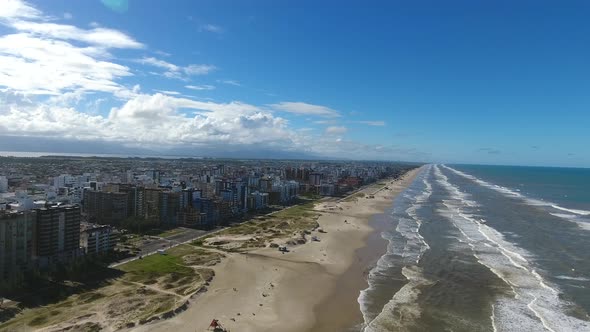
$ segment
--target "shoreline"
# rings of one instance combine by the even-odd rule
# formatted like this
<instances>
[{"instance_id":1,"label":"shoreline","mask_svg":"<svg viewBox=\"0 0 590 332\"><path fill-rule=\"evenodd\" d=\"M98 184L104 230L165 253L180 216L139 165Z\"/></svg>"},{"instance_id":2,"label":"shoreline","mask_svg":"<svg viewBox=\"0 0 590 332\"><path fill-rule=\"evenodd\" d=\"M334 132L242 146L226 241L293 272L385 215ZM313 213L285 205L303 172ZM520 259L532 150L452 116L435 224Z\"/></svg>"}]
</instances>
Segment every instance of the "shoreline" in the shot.
<instances>
[{"instance_id":1,"label":"shoreline","mask_svg":"<svg viewBox=\"0 0 590 332\"><path fill-rule=\"evenodd\" d=\"M329 330L342 331L359 331L364 323L364 318L360 309L358 299L361 291L368 287L367 276L382 255L387 251L388 241L381 237L381 233L388 228L389 214L392 210L395 198L412 183L421 168L417 168L408 172L394 183L397 188L389 190L388 197L383 197L382 201L375 202L374 213L367 216L368 233L363 236L363 245L355 250L353 260L349 267L338 277L331 293L322 301L314 307L314 317L321 317L310 331L317 332ZM387 182L391 187L391 179Z\"/></svg>"},{"instance_id":2,"label":"shoreline","mask_svg":"<svg viewBox=\"0 0 590 332\"><path fill-rule=\"evenodd\" d=\"M388 208L380 214L373 215L370 219L368 225L373 229L364 240L365 245L355 250L355 259L345 272L338 276L331 293L323 300L314 307L314 313L315 317L330 317L327 319L319 319L309 332L320 332L329 329L340 331L359 331L364 323L364 318L360 309L358 299L360 292L368 287L367 276L379 259L387 250L388 242L381 237L381 233L386 229L388 218L384 215L392 209ZM346 308L343 308L343 303L346 303Z\"/></svg>"},{"instance_id":3,"label":"shoreline","mask_svg":"<svg viewBox=\"0 0 590 332\"><path fill-rule=\"evenodd\" d=\"M192 301L187 310L170 319L159 321L129 329L133 331L205 331L212 319L218 319L222 325L232 331L310 331L343 330L363 322L358 301L359 292L367 287L366 275L386 249L387 243L380 236L379 216L390 208L395 197L411 183L421 168L415 168L394 181L390 178L368 186L344 199L329 199L318 202L313 209L320 214L317 220L323 232L314 229L309 236L317 237L320 241L312 241L292 247L288 253L281 253L275 248L262 248L242 253L231 253L213 268L215 275L207 290ZM344 288L346 292L337 291Z\"/></svg>"}]
</instances>

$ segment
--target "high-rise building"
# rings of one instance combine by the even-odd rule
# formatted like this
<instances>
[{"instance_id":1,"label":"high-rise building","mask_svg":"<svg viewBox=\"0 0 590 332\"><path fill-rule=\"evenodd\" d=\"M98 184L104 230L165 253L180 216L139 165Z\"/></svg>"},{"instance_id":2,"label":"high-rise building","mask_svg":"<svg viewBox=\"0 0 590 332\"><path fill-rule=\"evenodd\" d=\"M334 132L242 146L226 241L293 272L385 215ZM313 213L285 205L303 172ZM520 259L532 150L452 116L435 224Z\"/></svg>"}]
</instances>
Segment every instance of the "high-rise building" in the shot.
<instances>
[{"instance_id":1,"label":"high-rise building","mask_svg":"<svg viewBox=\"0 0 590 332\"><path fill-rule=\"evenodd\" d=\"M309 176L309 180L310 184L317 186L319 186L321 183L321 173L311 173Z\"/></svg>"},{"instance_id":2,"label":"high-rise building","mask_svg":"<svg viewBox=\"0 0 590 332\"><path fill-rule=\"evenodd\" d=\"M160 216L160 196L162 189L149 188L145 188L144 193L144 205L143 210L146 219L154 220L153 219L159 220Z\"/></svg>"},{"instance_id":3,"label":"high-rise building","mask_svg":"<svg viewBox=\"0 0 590 332\"><path fill-rule=\"evenodd\" d=\"M179 217L181 210L181 192L176 192L164 191L160 193L159 205L160 217L160 223L171 226L176 226L179 222Z\"/></svg>"},{"instance_id":4,"label":"high-rise building","mask_svg":"<svg viewBox=\"0 0 590 332\"><path fill-rule=\"evenodd\" d=\"M77 256L79 253L81 211L79 206L75 205L68 205L66 206L57 206L46 208L36 210L37 217L36 228L36 256L40 267L46 267L50 262L61 261L66 261Z\"/></svg>"},{"instance_id":5,"label":"high-rise building","mask_svg":"<svg viewBox=\"0 0 590 332\"><path fill-rule=\"evenodd\" d=\"M0 176L0 193L3 193L8 191L8 181L6 176Z\"/></svg>"},{"instance_id":6,"label":"high-rise building","mask_svg":"<svg viewBox=\"0 0 590 332\"><path fill-rule=\"evenodd\" d=\"M35 237L36 215L36 211L25 212L9 213L0 212L0 284L11 284L19 280L22 276L24 272L32 267L33 256L36 248Z\"/></svg>"},{"instance_id":7,"label":"high-rise building","mask_svg":"<svg viewBox=\"0 0 590 332\"><path fill-rule=\"evenodd\" d=\"M89 222L112 225L116 225L128 217L128 193L110 192L104 192L89 190L85 190L83 203L84 211L87 214Z\"/></svg>"},{"instance_id":8,"label":"high-rise building","mask_svg":"<svg viewBox=\"0 0 590 332\"><path fill-rule=\"evenodd\" d=\"M127 185L121 184L118 191L122 193L126 193L128 202L127 213L128 217L145 217L144 208L144 195L145 191L143 187L139 187L131 185Z\"/></svg>"}]
</instances>

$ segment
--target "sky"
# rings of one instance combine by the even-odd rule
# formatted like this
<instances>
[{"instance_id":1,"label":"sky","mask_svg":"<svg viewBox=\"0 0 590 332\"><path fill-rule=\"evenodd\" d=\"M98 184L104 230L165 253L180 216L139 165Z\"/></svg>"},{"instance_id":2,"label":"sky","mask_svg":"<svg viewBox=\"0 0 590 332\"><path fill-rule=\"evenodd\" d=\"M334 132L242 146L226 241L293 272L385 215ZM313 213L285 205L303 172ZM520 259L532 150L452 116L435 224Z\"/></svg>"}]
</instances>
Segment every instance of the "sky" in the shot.
<instances>
[{"instance_id":1,"label":"sky","mask_svg":"<svg viewBox=\"0 0 590 332\"><path fill-rule=\"evenodd\" d=\"M288 1L196 1L132 0L38 1L0 0L0 150L130 153L285 158L332 158L434 162L590 167L590 4L586 1Z\"/></svg>"}]
</instances>

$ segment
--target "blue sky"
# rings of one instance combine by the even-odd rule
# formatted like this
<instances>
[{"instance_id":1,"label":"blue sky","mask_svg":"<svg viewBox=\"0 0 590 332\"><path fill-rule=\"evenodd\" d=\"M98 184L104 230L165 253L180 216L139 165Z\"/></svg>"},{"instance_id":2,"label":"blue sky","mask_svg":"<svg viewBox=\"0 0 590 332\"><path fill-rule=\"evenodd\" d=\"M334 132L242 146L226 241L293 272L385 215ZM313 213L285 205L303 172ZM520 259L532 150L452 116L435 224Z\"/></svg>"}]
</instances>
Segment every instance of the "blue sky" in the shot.
<instances>
[{"instance_id":1,"label":"blue sky","mask_svg":"<svg viewBox=\"0 0 590 332\"><path fill-rule=\"evenodd\" d=\"M381 1L374 2L260 1L129 1L125 7L109 6L122 1L30 1L6 0L10 5L0 11L0 82L0 135L36 140L58 138L81 147L90 142L168 153L228 152L266 150L269 156L287 151L290 156L319 156L343 158L590 167L590 126L589 5L582 1Z\"/></svg>"}]
</instances>

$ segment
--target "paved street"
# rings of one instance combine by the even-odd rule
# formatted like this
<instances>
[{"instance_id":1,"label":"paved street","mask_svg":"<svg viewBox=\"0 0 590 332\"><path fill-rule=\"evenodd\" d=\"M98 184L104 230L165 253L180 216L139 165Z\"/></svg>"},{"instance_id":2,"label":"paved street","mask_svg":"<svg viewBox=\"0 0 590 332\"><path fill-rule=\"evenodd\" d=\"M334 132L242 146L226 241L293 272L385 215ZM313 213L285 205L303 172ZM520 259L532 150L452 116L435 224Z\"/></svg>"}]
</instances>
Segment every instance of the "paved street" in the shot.
<instances>
[{"instance_id":1,"label":"paved street","mask_svg":"<svg viewBox=\"0 0 590 332\"><path fill-rule=\"evenodd\" d=\"M137 246L141 250L138 255L112 264L108 267L115 267L137 259L141 256L147 256L155 253L160 249L166 249L174 247L181 244L190 242L210 234L223 230L225 228L220 228L208 231L199 230L181 227L179 228L180 232L171 235L167 237L147 236L141 245Z\"/></svg>"}]
</instances>

